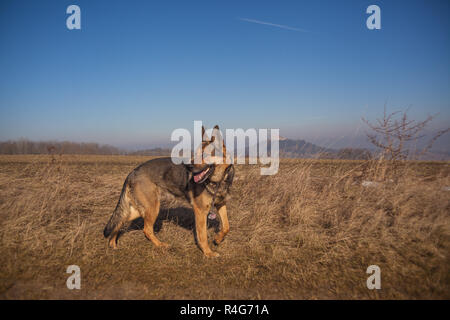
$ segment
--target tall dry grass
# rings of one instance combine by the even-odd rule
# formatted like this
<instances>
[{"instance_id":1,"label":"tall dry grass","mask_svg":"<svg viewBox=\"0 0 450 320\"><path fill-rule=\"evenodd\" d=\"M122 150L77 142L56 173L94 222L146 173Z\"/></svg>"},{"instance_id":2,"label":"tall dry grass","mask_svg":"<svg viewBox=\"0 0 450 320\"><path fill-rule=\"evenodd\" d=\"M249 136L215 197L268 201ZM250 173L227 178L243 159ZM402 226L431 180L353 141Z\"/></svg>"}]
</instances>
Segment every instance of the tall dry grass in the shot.
<instances>
[{"instance_id":1,"label":"tall dry grass","mask_svg":"<svg viewBox=\"0 0 450 320\"><path fill-rule=\"evenodd\" d=\"M157 236L173 246L168 250L155 249L139 229L125 233L119 241L119 251L108 250L101 232L117 201L124 178L145 157L124 157L64 156L54 161L42 156L0 157L1 224L0 271L0 296L4 298L189 298L193 299L224 298L274 299L369 298L395 299L416 298L449 298L449 250L450 238L449 163L404 162L393 170L386 161L282 160L279 173L273 176L260 176L258 166L244 165L236 167L236 177L229 206L230 234L217 250L222 255L217 259L205 259L195 244L192 227L193 215L185 204L168 199L161 211ZM69 264L80 265L82 272L82 291L70 291L65 287L66 269ZM374 264L381 268L382 290L368 290L366 286L366 268ZM365 188L362 181L376 182ZM216 225L211 222L210 239Z\"/></svg>"}]
</instances>

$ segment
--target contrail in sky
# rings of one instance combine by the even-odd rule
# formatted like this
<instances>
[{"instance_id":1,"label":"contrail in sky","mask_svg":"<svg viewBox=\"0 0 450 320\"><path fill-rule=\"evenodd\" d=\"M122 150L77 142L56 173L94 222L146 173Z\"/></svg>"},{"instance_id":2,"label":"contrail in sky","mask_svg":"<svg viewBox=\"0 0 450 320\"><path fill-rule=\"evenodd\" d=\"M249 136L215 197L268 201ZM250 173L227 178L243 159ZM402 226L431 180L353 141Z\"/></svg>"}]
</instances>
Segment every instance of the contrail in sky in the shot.
<instances>
[{"instance_id":1,"label":"contrail in sky","mask_svg":"<svg viewBox=\"0 0 450 320\"><path fill-rule=\"evenodd\" d=\"M239 20L253 23L271 26L289 30L300 32L308 32L307 30L301 29L296 28L284 25L276 24L253 19L243 18L238 18Z\"/></svg>"}]
</instances>

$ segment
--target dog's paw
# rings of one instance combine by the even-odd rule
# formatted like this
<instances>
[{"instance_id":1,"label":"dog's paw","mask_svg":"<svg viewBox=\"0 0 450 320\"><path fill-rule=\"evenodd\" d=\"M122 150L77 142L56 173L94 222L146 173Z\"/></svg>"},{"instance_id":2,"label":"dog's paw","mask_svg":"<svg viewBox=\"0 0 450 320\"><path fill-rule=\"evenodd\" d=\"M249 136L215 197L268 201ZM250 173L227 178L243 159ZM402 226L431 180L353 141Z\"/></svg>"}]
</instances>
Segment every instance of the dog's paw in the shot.
<instances>
[{"instance_id":1,"label":"dog's paw","mask_svg":"<svg viewBox=\"0 0 450 320\"><path fill-rule=\"evenodd\" d=\"M169 244L164 242L160 242L160 243L157 247L165 249L168 248L170 248L170 245Z\"/></svg>"},{"instance_id":2,"label":"dog's paw","mask_svg":"<svg viewBox=\"0 0 450 320\"><path fill-rule=\"evenodd\" d=\"M222 242L224 238L222 235L218 234L217 234L214 239L213 243L217 246L222 243Z\"/></svg>"},{"instance_id":3,"label":"dog's paw","mask_svg":"<svg viewBox=\"0 0 450 320\"><path fill-rule=\"evenodd\" d=\"M220 255L219 253L212 251L211 252L205 253L203 254L207 257L219 257Z\"/></svg>"},{"instance_id":4,"label":"dog's paw","mask_svg":"<svg viewBox=\"0 0 450 320\"><path fill-rule=\"evenodd\" d=\"M111 242L108 242L108 246L109 248L114 250L118 250L118 247L116 242L115 241L113 242L109 241Z\"/></svg>"}]
</instances>

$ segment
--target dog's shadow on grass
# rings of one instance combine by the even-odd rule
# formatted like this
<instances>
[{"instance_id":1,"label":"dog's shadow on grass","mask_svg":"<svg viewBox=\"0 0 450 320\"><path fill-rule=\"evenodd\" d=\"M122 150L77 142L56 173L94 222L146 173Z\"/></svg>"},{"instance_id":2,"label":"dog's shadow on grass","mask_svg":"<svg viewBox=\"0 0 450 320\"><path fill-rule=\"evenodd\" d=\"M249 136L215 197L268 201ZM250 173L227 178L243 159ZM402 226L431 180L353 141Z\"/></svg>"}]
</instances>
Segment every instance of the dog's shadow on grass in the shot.
<instances>
[{"instance_id":1,"label":"dog's shadow on grass","mask_svg":"<svg viewBox=\"0 0 450 320\"><path fill-rule=\"evenodd\" d=\"M196 241L197 241L197 238L195 230L195 216L193 210L189 208L185 207L178 207L174 208L161 208L158 217L154 225L154 232L157 233L161 230L164 221L168 221L173 223L187 230L192 231ZM143 230L144 226L144 222L143 218L139 218L132 221L122 232L123 234L133 231L139 230ZM220 227L220 223L218 218L212 220L207 218L207 229L214 228L216 233Z\"/></svg>"}]
</instances>

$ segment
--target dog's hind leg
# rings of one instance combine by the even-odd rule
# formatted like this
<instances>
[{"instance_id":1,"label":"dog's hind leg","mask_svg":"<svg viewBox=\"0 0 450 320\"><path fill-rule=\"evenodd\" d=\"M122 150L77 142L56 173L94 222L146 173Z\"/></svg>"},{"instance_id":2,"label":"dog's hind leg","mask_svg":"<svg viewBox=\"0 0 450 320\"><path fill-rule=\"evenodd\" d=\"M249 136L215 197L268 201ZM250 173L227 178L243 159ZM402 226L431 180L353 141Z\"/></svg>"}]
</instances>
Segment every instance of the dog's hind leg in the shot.
<instances>
[{"instance_id":1,"label":"dog's hind leg","mask_svg":"<svg viewBox=\"0 0 450 320\"><path fill-rule=\"evenodd\" d=\"M229 231L229 224L228 220L227 213L226 205L224 205L218 208L218 212L220 217L221 225L221 230L215 235L215 239L214 241L216 245L220 244Z\"/></svg>"},{"instance_id":2,"label":"dog's hind leg","mask_svg":"<svg viewBox=\"0 0 450 320\"><path fill-rule=\"evenodd\" d=\"M157 247L168 247L168 244L160 241L155 235L154 232L154 224L158 216L160 205L158 200L157 205L155 202L155 206L151 208L146 209L144 219L144 233L147 238L152 241L153 244Z\"/></svg>"},{"instance_id":3,"label":"dog's hind leg","mask_svg":"<svg viewBox=\"0 0 450 320\"><path fill-rule=\"evenodd\" d=\"M157 247L168 247L168 244L162 242L155 236L154 231L154 224L157 219L159 213L160 207L160 192L155 185L149 193L145 195L145 206L143 211L144 227L143 231L146 237Z\"/></svg>"}]
</instances>

